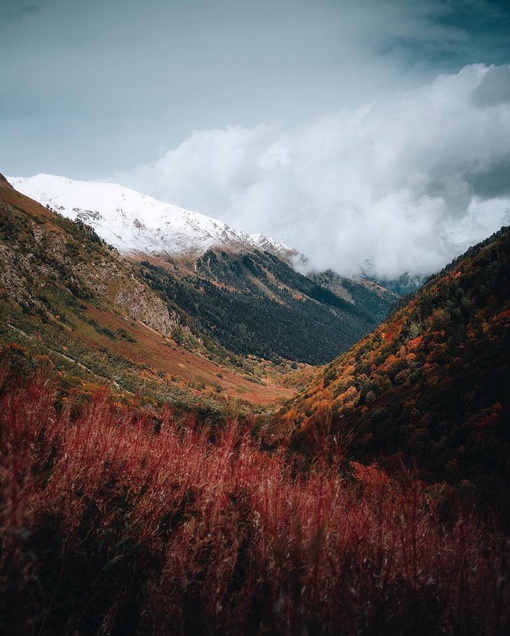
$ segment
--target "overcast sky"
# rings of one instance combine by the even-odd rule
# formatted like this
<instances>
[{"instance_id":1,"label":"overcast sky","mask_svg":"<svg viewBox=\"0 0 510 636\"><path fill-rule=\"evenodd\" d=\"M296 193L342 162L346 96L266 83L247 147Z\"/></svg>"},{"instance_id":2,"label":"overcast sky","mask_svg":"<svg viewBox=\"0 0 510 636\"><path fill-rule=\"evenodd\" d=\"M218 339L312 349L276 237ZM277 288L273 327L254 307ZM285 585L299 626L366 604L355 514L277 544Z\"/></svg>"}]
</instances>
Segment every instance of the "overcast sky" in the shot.
<instances>
[{"instance_id":1,"label":"overcast sky","mask_svg":"<svg viewBox=\"0 0 510 636\"><path fill-rule=\"evenodd\" d=\"M0 0L0 173L25 177L44 172L80 179L112 179L161 199L223 219L235 228L272 235L305 252L316 266L355 275L369 261L376 275L391 277L403 272L432 273L467 246L510 222L510 16L507 2L475 0Z\"/></svg>"}]
</instances>

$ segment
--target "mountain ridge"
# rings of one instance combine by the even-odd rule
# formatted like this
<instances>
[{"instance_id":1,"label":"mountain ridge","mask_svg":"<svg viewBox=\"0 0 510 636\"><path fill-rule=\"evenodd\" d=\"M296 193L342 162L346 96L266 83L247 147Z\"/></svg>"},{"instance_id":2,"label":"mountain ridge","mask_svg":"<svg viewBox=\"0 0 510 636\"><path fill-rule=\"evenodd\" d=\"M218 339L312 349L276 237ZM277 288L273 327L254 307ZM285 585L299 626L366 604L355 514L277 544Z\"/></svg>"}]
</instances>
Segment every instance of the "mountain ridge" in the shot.
<instances>
[{"instance_id":1,"label":"mountain ridge","mask_svg":"<svg viewBox=\"0 0 510 636\"><path fill-rule=\"evenodd\" d=\"M101 238L121 250L123 256L137 263L142 278L155 289L169 308L178 313L179 305L192 320L195 334L199 339L206 335L220 341L223 346L241 355L251 355L277 361L281 358L314 364L326 362L352 344L382 319L398 296L368 281L353 281L336 276L334 289L327 290L312 274L305 276L293 266L306 258L287 246L261 234L251 235L235 231L219 221L161 202L116 184L72 181L63 177L39 175L30 179L12 178L12 183L67 218L90 225Z\"/></svg>"},{"instance_id":2,"label":"mountain ridge","mask_svg":"<svg viewBox=\"0 0 510 636\"><path fill-rule=\"evenodd\" d=\"M39 174L31 178L9 177L9 182L21 192L73 220L79 220L91 226L108 243L125 253L135 252L170 257L188 256L194 258L200 256L212 247L242 251L265 250L288 260L301 257L297 251L276 240L261 234L250 234L232 229L227 224L202 214L188 210L176 205L165 203L121 185L105 182L78 181L55 175Z\"/></svg>"},{"instance_id":3,"label":"mountain ridge","mask_svg":"<svg viewBox=\"0 0 510 636\"><path fill-rule=\"evenodd\" d=\"M142 401L165 401L210 413L221 413L225 407L223 396L256 404L268 404L292 391L269 379L262 369L243 368L244 361L212 342L207 350L190 332L185 315L166 301L140 277L134 264L123 258L100 239L93 229L82 223L76 223L51 211L17 191L4 179L0 178L0 361L20 367L27 373L41 365L53 370L65 390L90 392L92 386L109 386L120 392L124 399L139 393ZM178 333L183 343L176 342Z\"/></svg>"}]
</instances>

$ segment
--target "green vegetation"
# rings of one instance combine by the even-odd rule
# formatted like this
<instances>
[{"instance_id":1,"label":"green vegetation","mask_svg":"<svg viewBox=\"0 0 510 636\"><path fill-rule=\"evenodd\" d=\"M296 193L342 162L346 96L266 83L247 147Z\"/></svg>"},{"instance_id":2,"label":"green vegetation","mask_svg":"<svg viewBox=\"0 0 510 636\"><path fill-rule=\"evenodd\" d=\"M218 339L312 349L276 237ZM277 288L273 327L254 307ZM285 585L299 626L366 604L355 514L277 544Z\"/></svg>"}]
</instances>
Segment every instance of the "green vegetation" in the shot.
<instances>
[{"instance_id":1,"label":"green vegetation","mask_svg":"<svg viewBox=\"0 0 510 636\"><path fill-rule=\"evenodd\" d=\"M338 295L344 294L351 298L355 302L356 307L372 317L374 321L378 324L387 317L389 309L399 300L399 295L375 283L363 279L359 280L347 279L330 270L316 274L310 275L311 279L321 286Z\"/></svg>"},{"instance_id":2,"label":"green vegetation","mask_svg":"<svg viewBox=\"0 0 510 636\"><path fill-rule=\"evenodd\" d=\"M378 318L387 312L392 302L392 297L381 297L360 286L358 300L362 299L362 308L343 299L325 287L298 273L283 261L268 253L257 252L240 256L210 250L197 260L195 270L177 273L145 261L141 263L141 274L151 287L161 293L174 310L177 305L192 318L191 328L198 334L208 334L227 349L244 356L250 354L267 359L282 358L315 364L326 362L346 349L377 324Z\"/></svg>"}]
</instances>

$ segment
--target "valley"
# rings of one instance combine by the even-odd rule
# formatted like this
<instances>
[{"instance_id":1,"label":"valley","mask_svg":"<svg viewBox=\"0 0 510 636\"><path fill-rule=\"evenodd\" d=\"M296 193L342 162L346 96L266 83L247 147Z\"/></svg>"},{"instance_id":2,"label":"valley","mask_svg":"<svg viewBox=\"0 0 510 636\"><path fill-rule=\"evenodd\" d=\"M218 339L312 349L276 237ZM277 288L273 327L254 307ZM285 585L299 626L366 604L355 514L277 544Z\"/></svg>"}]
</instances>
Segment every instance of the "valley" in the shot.
<instances>
[{"instance_id":1,"label":"valley","mask_svg":"<svg viewBox=\"0 0 510 636\"><path fill-rule=\"evenodd\" d=\"M510 2L501 0L299 0L217 1L139 0L0 0L0 636L510 636Z\"/></svg>"},{"instance_id":2,"label":"valley","mask_svg":"<svg viewBox=\"0 0 510 636\"><path fill-rule=\"evenodd\" d=\"M450 264L404 299L374 281L346 279L331 271L303 274L295 269L294 252L267 238L251 244L241 233L216 246L209 235L180 253L162 250L147 224L127 250L137 224L127 214L114 247L100 235L103 225L88 226L78 204L71 219L15 190L6 179L0 178L0 431L1 500L0 627L22 634L172 633L191 634L296 634L302 624L312 633L336 635L339 623L346 634L408 633L499 634L509 628L510 486L509 460L510 230L506 227Z\"/></svg>"},{"instance_id":3,"label":"valley","mask_svg":"<svg viewBox=\"0 0 510 636\"><path fill-rule=\"evenodd\" d=\"M374 326L396 297L377 285L340 279L334 293L298 273L274 253L257 249L265 244L281 255L283 247L262 236L254 244L241 234L230 235L228 247L208 249L197 258L189 247L198 233L194 224L184 254L151 253L154 241L144 246L145 252L130 250L121 255L82 220L81 208L74 206L75 223L17 192L6 180L0 181L3 241L2 337L5 344L13 343L13 326L24 332L19 344L40 357L48 359L74 390L83 382L106 384L131 396L141 390L142 399L188 401L190 406L205 401L208 408L225 409L225 399L266 406L291 396L288 375L299 367L305 372L308 363L327 360ZM130 219L123 231L137 231L135 220ZM127 191L136 202L143 196ZM208 229L216 224L202 219ZM235 241L241 252L231 251ZM293 250L287 249L284 256L289 259ZM153 208L162 205L150 200ZM74 183L65 179L67 188Z\"/></svg>"}]
</instances>

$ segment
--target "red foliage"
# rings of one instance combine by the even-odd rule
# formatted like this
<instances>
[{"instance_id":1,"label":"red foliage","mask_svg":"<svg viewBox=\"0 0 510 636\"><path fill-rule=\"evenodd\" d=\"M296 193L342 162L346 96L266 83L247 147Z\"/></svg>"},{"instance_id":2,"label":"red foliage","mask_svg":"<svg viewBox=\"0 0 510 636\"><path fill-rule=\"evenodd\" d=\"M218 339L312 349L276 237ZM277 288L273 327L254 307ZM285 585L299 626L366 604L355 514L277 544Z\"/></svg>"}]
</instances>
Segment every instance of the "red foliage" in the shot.
<instances>
[{"instance_id":1,"label":"red foliage","mask_svg":"<svg viewBox=\"0 0 510 636\"><path fill-rule=\"evenodd\" d=\"M342 474L338 466L317 465L305 473L279 452L263 453L254 438L232 421L214 433L175 419L170 409L158 414L158 420L116 408L106 393L99 393L77 411L71 400L56 407L53 389L38 383L5 392L0 402L1 550L0 581L0 631L22 634L203 634L355 634L504 633L509 626L507 575L508 541L480 526L471 515L457 515L449 525L440 522L442 501L436 491L391 480L375 467L352 464L350 473Z\"/></svg>"}]
</instances>

